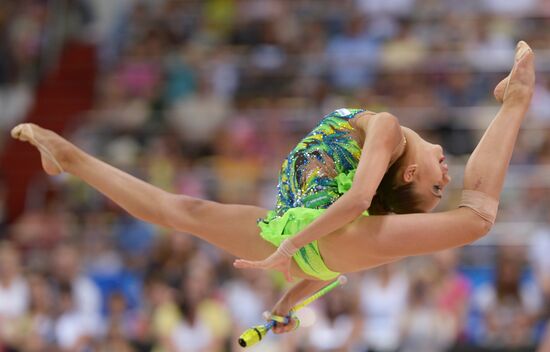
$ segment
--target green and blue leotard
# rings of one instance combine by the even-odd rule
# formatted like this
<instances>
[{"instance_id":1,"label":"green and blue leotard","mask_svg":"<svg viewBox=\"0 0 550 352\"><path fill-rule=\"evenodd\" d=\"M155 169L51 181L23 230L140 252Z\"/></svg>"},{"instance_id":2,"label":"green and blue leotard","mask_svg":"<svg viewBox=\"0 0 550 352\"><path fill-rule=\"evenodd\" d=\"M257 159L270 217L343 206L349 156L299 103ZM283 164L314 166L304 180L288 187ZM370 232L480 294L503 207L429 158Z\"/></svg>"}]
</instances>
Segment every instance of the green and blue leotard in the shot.
<instances>
[{"instance_id":1,"label":"green and blue leotard","mask_svg":"<svg viewBox=\"0 0 550 352\"><path fill-rule=\"evenodd\" d=\"M350 120L358 114L364 111L360 109L339 109L324 117L320 122L290 153L283 163L279 176L278 191L276 210L270 211L266 217L258 222L262 238L279 247L283 240L294 235L299 232L318 217L345 192L350 188L361 153L361 147L353 137L353 128L350 124ZM318 248L317 240L299 249L294 256L295 261L306 274L324 280L334 279L338 274L328 269L324 263Z\"/></svg>"}]
</instances>

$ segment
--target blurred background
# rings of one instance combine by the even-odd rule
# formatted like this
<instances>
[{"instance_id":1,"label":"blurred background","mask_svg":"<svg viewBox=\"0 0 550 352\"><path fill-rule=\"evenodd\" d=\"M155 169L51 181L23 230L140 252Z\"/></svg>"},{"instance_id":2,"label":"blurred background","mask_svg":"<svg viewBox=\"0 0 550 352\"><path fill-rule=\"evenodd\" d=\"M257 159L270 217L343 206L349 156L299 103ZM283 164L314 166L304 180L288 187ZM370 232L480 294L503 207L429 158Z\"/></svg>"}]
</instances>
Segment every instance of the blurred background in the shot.
<instances>
[{"instance_id":1,"label":"blurred background","mask_svg":"<svg viewBox=\"0 0 550 352\"><path fill-rule=\"evenodd\" d=\"M350 283L313 305L304 318L304 327L283 337L271 336L250 351L350 351L354 352L533 351L544 341L546 323L550 310L550 2L541 0L77 0L1 0L0 13L0 351L160 351L195 352L240 351L235 338L247 327L261 323L261 312L272 307L287 286L278 274L232 269L233 258L194 238L137 221L87 186L70 176L45 177L36 150L9 139L9 130L20 121L31 121L58 131L81 148L165 190L223 202L274 207L278 169L287 152L326 114L341 107L388 111L429 140L444 145L454 179L440 209L456 206L465 161L498 108L491 90L511 67L516 41L525 39L536 51L538 76L533 104L518 143L503 195L497 224L488 236L465 248L409 259L350 277Z\"/></svg>"}]
</instances>

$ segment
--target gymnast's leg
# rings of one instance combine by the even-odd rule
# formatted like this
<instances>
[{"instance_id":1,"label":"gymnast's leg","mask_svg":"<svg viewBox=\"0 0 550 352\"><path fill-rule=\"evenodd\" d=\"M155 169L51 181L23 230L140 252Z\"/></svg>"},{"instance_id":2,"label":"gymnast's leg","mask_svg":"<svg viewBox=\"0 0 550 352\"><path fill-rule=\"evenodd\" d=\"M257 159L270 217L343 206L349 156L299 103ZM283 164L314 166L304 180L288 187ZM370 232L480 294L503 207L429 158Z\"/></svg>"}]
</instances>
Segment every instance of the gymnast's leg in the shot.
<instances>
[{"instance_id":1,"label":"gymnast's leg","mask_svg":"<svg viewBox=\"0 0 550 352\"><path fill-rule=\"evenodd\" d=\"M345 258L345 254L357 247L357 241L363 241L362 249L366 248L383 261L387 261L405 256L429 253L435 251L467 244L486 234L492 225L490 221L485 220L469 208L460 208L455 210L438 213L361 217L346 230L349 235L335 236L333 243L328 235L326 243L320 243L322 252L325 256L327 264L332 270L340 270L337 258L332 263L331 256ZM529 107L535 80L533 52L526 43L520 42L517 49L515 63L509 78L503 98L503 105L484 134L478 145L470 157L465 169L464 190L480 192L494 201L498 201L520 127ZM336 241L340 242L341 254L330 250L336 247ZM351 238L347 247L344 242L347 237Z\"/></svg>"},{"instance_id":2,"label":"gymnast's leg","mask_svg":"<svg viewBox=\"0 0 550 352\"><path fill-rule=\"evenodd\" d=\"M55 174L65 171L81 179L111 199L135 217L148 222L179 231L190 233L236 256L255 260L264 258L272 253L276 248L259 237L259 229L256 225L256 220L265 216L267 211L260 207L241 205L226 205L182 195L171 194L138 179L101 161L86 153L55 133L32 124L21 124L12 129L12 136L22 141L28 141L39 149L42 159L42 164L47 174Z\"/></svg>"},{"instance_id":3,"label":"gymnast's leg","mask_svg":"<svg viewBox=\"0 0 550 352\"><path fill-rule=\"evenodd\" d=\"M468 161L465 172L464 189L480 191L495 199L499 199L508 167L511 159L519 130L530 104L535 80L534 65L534 54L525 42L519 42L516 54L515 64L511 74L505 81L509 80L508 86L503 95L503 104L500 110L487 129ZM499 97L495 91L498 101Z\"/></svg>"}]
</instances>

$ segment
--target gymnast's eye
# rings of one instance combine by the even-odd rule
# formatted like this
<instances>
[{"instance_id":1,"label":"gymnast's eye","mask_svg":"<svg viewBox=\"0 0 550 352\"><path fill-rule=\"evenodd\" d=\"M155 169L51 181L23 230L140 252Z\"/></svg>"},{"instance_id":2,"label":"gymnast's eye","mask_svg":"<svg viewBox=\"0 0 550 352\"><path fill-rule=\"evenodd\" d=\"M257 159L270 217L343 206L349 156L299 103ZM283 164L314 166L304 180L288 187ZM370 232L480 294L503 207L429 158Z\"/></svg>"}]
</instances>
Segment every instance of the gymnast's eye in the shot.
<instances>
[{"instance_id":1,"label":"gymnast's eye","mask_svg":"<svg viewBox=\"0 0 550 352\"><path fill-rule=\"evenodd\" d=\"M439 194L437 195L441 194L442 191L442 187L439 185L434 185L433 188L434 193Z\"/></svg>"}]
</instances>

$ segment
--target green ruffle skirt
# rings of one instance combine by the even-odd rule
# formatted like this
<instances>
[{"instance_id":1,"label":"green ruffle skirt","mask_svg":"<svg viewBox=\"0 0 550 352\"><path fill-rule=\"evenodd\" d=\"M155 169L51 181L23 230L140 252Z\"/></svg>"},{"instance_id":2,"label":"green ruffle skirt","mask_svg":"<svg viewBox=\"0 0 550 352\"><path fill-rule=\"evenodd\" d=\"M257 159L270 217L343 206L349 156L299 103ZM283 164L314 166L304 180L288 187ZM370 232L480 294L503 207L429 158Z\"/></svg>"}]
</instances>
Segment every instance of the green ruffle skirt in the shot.
<instances>
[{"instance_id":1,"label":"green ruffle skirt","mask_svg":"<svg viewBox=\"0 0 550 352\"><path fill-rule=\"evenodd\" d=\"M276 211L270 211L265 218L260 220L258 224L261 230L261 234L262 238L278 247L284 240L298 233L324 213L327 209L295 208L290 208L281 215L277 215ZM335 278L340 274L327 268L320 253L316 240L299 249L294 255L293 258L304 273L316 278L327 281ZM339 174L334 180L339 193L343 194L350 189L355 174L355 170L351 171L352 172ZM368 216L368 212L364 212L363 215Z\"/></svg>"}]
</instances>

